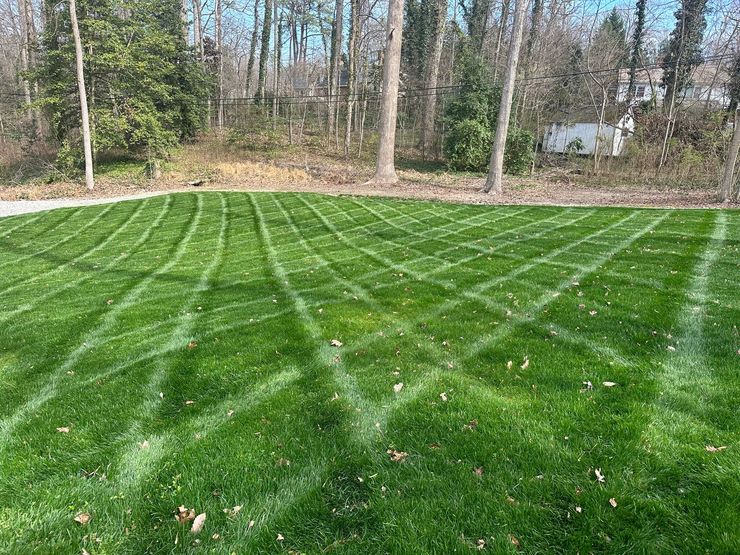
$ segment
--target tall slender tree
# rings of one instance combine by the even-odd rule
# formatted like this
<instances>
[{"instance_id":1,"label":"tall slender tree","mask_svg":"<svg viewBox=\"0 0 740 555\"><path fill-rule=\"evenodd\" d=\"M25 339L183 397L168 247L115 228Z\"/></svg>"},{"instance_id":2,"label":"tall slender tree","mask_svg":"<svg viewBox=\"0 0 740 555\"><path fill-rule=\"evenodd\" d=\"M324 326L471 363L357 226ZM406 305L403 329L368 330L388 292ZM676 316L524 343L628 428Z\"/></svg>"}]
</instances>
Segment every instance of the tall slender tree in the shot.
<instances>
[{"instance_id":1,"label":"tall slender tree","mask_svg":"<svg viewBox=\"0 0 740 555\"><path fill-rule=\"evenodd\" d=\"M389 0L389 4L386 35L387 40L386 45L383 72L381 108L379 124L379 145L378 149L376 171L373 181L377 183L393 184L399 181L395 169L395 142L397 119L397 108L399 88L401 52L403 29L403 14L404 0Z\"/></svg>"},{"instance_id":2,"label":"tall slender tree","mask_svg":"<svg viewBox=\"0 0 740 555\"><path fill-rule=\"evenodd\" d=\"M252 79L256 54L256 51L259 38L259 0L254 0L253 24L246 75L245 93L248 98L250 96L252 89Z\"/></svg>"},{"instance_id":3,"label":"tall slender tree","mask_svg":"<svg viewBox=\"0 0 740 555\"><path fill-rule=\"evenodd\" d=\"M428 94L425 98L422 127L422 154L425 159L434 157L434 137L437 103L437 89L439 73L439 68L442 52L448 9L448 4L446 0L436 0L434 5L435 11L434 27L428 44L429 60L426 72L427 78L425 85Z\"/></svg>"},{"instance_id":4,"label":"tall slender tree","mask_svg":"<svg viewBox=\"0 0 740 555\"><path fill-rule=\"evenodd\" d=\"M334 18L332 29L332 37L330 63L330 82L328 87L329 99L330 97L328 116L328 131L330 135L335 135L336 140L337 120L337 111L336 109L339 105L339 95L341 88L341 61L343 37L343 24L344 0L336 0Z\"/></svg>"},{"instance_id":5,"label":"tall slender tree","mask_svg":"<svg viewBox=\"0 0 740 555\"><path fill-rule=\"evenodd\" d=\"M734 130L731 142L728 147L727 154L725 160L722 179L720 183L719 196L720 201L727 202L733 199L733 192L734 188L738 153L740 149L740 108L735 108ZM734 195L734 200L740 199L740 187Z\"/></svg>"},{"instance_id":6,"label":"tall slender tree","mask_svg":"<svg viewBox=\"0 0 740 555\"><path fill-rule=\"evenodd\" d=\"M519 57L522 43L528 0L516 0L512 34L507 65L504 75L502 94L488 176L484 189L487 194L492 191L496 194L503 193L503 174L504 152L507 138Z\"/></svg>"},{"instance_id":7,"label":"tall slender tree","mask_svg":"<svg viewBox=\"0 0 740 555\"><path fill-rule=\"evenodd\" d=\"M90 128L87 96L85 84L83 52L77 16L76 0L69 0L70 19L75 49L76 71L80 103L81 123L83 138L83 145L85 164L85 176L87 189L91 191L94 189L94 175L92 149Z\"/></svg>"},{"instance_id":8,"label":"tall slender tree","mask_svg":"<svg viewBox=\"0 0 740 555\"><path fill-rule=\"evenodd\" d=\"M258 91L257 93L259 101L264 101L266 94L266 85L268 61L270 49L270 39L272 22L273 0L265 0L265 5L261 39L261 44L259 64L258 75Z\"/></svg>"},{"instance_id":9,"label":"tall slender tree","mask_svg":"<svg viewBox=\"0 0 740 555\"><path fill-rule=\"evenodd\" d=\"M350 0L350 26L348 50L348 92L347 90L346 122L344 144L344 151L345 157L349 157L349 153L351 142L351 138L354 108L356 101L356 89L357 63L359 55L360 30L360 4L361 0Z\"/></svg>"},{"instance_id":10,"label":"tall slender tree","mask_svg":"<svg viewBox=\"0 0 740 555\"><path fill-rule=\"evenodd\" d=\"M637 68L642 59L643 53L643 47L645 35L646 13L647 0L637 0L635 14L635 27L633 32L630 57L629 62L629 79L627 95L627 102L631 103L635 93L635 88Z\"/></svg>"}]
</instances>

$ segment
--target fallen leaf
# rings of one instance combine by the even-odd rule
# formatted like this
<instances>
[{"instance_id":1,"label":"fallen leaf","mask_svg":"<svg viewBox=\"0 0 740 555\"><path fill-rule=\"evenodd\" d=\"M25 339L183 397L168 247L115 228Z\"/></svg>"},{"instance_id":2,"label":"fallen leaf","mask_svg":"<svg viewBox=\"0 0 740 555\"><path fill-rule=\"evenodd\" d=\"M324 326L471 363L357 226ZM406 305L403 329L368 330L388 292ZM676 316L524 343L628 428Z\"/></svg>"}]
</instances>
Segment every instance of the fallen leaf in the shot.
<instances>
[{"instance_id":1,"label":"fallen leaf","mask_svg":"<svg viewBox=\"0 0 740 555\"><path fill-rule=\"evenodd\" d=\"M447 392L444 392L440 393L440 398L443 402L447 402L448 400L446 393Z\"/></svg>"},{"instance_id":2,"label":"fallen leaf","mask_svg":"<svg viewBox=\"0 0 740 555\"><path fill-rule=\"evenodd\" d=\"M343 346L343 343L338 340L334 339L332 339L330 343L333 347L339 348Z\"/></svg>"},{"instance_id":3,"label":"fallen leaf","mask_svg":"<svg viewBox=\"0 0 740 555\"><path fill-rule=\"evenodd\" d=\"M148 449L149 447L150 446L148 441L146 440L142 441L144 442L138 443L138 447L142 450Z\"/></svg>"},{"instance_id":4,"label":"fallen leaf","mask_svg":"<svg viewBox=\"0 0 740 555\"><path fill-rule=\"evenodd\" d=\"M395 384L393 387L393 389L395 393L398 393L403 389L404 385L402 382L401 383Z\"/></svg>"},{"instance_id":5,"label":"fallen leaf","mask_svg":"<svg viewBox=\"0 0 740 555\"><path fill-rule=\"evenodd\" d=\"M231 409L227 411L227 416L229 417L234 416L232 415L236 412L235 411Z\"/></svg>"},{"instance_id":6,"label":"fallen leaf","mask_svg":"<svg viewBox=\"0 0 740 555\"><path fill-rule=\"evenodd\" d=\"M483 476L484 472L484 468L481 466L482 467L476 467L474 470L474 474L475 472L476 476Z\"/></svg>"},{"instance_id":7,"label":"fallen leaf","mask_svg":"<svg viewBox=\"0 0 740 555\"><path fill-rule=\"evenodd\" d=\"M181 524L184 524L191 521L195 520L195 513L194 509L188 509L182 505L177 508L177 513L175 516L176 520Z\"/></svg>"},{"instance_id":8,"label":"fallen leaf","mask_svg":"<svg viewBox=\"0 0 740 555\"><path fill-rule=\"evenodd\" d=\"M581 512L582 514L582 507L578 506L576 506L575 509L576 512L580 514Z\"/></svg>"},{"instance_id":9,"label":"fallen leaf","mask_svg":"<svg viewBox=\"0 0 740 555\"><path fill-rule=\"evenodd\" d=\"M194 520L191 529L191 533L196 534L200 533L204 525L206 518L206 513L200 513Z\"/></svg>"},{"instance_id":10,"label":"fallen leaf","mask_svg":"<svg viewBox=\"0 0 740 555\"><path fill-rule=\"evenodd\" d=\"M388 449L387 452L390 456L391 461L396 462L401 462L407 458L408 453L402 451L398 451L394 449Z\"/></svg>"},{"instance_id":11,"label":"fallen leaf","mask_svg":"<svg viewBox=\"0 0 740 555\"><path fill-rule=\"evenodd\" d=\"M513 365L513 361L509 360L507 363L507 369L512 369Z\"/></svg>"},{"instance_id":12,"label":"fallen leaf","mask_svg":"<svg viewBox=\"0 0 740 555\"><path fill-rule=\"evenodd\" d=\"M614 508L618 507L617 506L617 502L615 498L610 498L609 500L609 504Z\"/></svg>"},{"instance_id":13,"label":"fallen leaf","mask_svg":"<svg viewBox=\"0 0 740 555\"><path fill-rule=\"evenodd\" d=\"M248 529L252 529L254 527L255 523L255 521L251 519L248 525Z\"/></svg>"},{"instance_id":14,"label":"fallen leaf","mask_svg":"<svg viewBox=\"0 0 740 555\"><path fill-rule=\"evenodd\" d=\"M719 452L728 448L726 446L715 447L711 445L706 445L705 447L706 451L710 452L711 453Z\"/></svg>"},{"instance_id":15,"label":"fallen leaf","mask_svg":"<svg viewBox=\"0 0 740 555\"><path fill-rule=\"evenodd\" d=\"M602 473L600 468L598 468L594 470L594 472L598 482L603 483L605 482L605 478L603 474Z\"/></svg>"},{"instance_id":16,"label":"fallen leaf","mask_svg":"<svg viewBox=\"0 0 740 555\"><path fill-rule=\"evenodd\" d=\"M185 405L193 405L195 402L191 400L187 400L186 402L185 400Z\"/></svg>"},{"instance_id":17,"label":"fallen leaf","mask_svg":"<svg viewBox=\"0 0 740 555\"><path fill-rule=\"evenodd\" d=\"M282 534L278 533L276 540L279 541L284 541L285 538L284 537Z\"/></svg>"},{"instance_id":18,"label":"fallen leaf","mask_svg":"<svg viewBox=\"0 0 740 555\"><path fill-rule=\"evenodd\" d=\"M527 369L529 366L530 362L528 358L525 358L524 362L523 363L520 368L523 369Z\"/></svg>"},{"instance_id":19,"label":"fallen leaf","mask_svg":"<svg viewBox=\"0 0 740 555\"><path fill-rule=\"evenodd\" d=\"M520 547L520 543L518 539L515 536L511 535L510 534L509 538L511 542L514 546L518 548Z\"/></svg>"},{"instance_id":20,"label":"fallen leaf","mask_svg":"<svg viewBox=\"0 0 740 555\"><path fill-rule=\"evenodd\" d=\"M675 347L671 346L667 346L667 350L671 352L675 352Z\"/></svg>"},{"instance_id":21,"label":"fallen leaf","mask_svg":"<svg viewBox=\"0 0 740 555\"><path fill-rule=\"evenodd\" d=\"M471 431L476 429L478 424L478 420L476 419L472 419L474 420L469 421L469 423L463 426L463 430L471 430Z\"/></svg>"},{"instance_id":22,"label":"fallen leaf","mask_svg":"<svg viewBox=\"0 0 740 555\"><path fill-rule=\"evenodd\" d=\"M113 299L109 299L106 301L107 305L110 305L114 303Z\"/></svg>"},{"instance_id":23,"label":"fallen leaf","mask_svg":"<svg viewBox=\"0 0 740 555\"><path fill-rule=\"evenodd\" d=\"M615 382L608 381L604 381L602 385L606 387L613 387L617 385Z\"/></svg>"},{"instance_id":24,"label":"fallen leaf","mask_svg":"<svg viewBox=\"0 0 740 555\"><path fill-rule=\"evenodd\" d=\"M585 386L587 390L591 390L593 389L593 385L592 382L588 381L585 381L581 383Z\"/></svg>"},{"instance_id":25,"label":"fallen leaf","mask_svg":"<svg viewBox=\"0 0 740 555\"><path fill-rule=\"evenodd\" d=\"M70 432L70 428L68 427L60 427L56 428L56 431L60 433L68 433Z\"/></svg>"},{"instance_id":26,"label":"fallen leaf","mask_svg":"<svg viewBox=\"0 0 740 555\"><path fill-rule=\"evenodd\" d=\"M231 508L224 508L223 511L226 514L230 517L233 518L241 511L242 507L242 506L238 505Z\"/></svg>"},{"instance_id":27,"label":"fallen leaf","mask_svg":"<svg viewBox=\"0 0 740 555\"><path fill-rule=\"evenodd\" d=\"M481 550L485 549L486 544L485 539L479 539L477 542L477 549L480 550Z\"/></svg>"},{"instance_id":28,"label":"fallen leaf","mask_svg":"<svg viewBox=\"0 0 740 555\"><path fill-rule=\"evenodd\" d=\"M187 348L190 350L192 350L197 347L198 343L194 340L193 340L188 343Z\"/></svg>"},{"instance_id":29,"label":"fallen leaf","mask_svg":"<svg viewBox=\"0 0 740 555\"><path fill-rule=\"evenodd\" d=\"M592 310L590 311L589 312L590 316L594 316L597 315L597 311L596 310Z\"/></svg>"},{"instance_id":30,"label":"fallen leaf","mask_svg":"<svg viewBox=\"0 0 740 555\"><path fill-rule=\"evenodd\" d=\"M74 521L83 526L87 525L91 519L92 518L90 514L88 513L79 513L74 517Z\"/></svg>"}]
</instances>

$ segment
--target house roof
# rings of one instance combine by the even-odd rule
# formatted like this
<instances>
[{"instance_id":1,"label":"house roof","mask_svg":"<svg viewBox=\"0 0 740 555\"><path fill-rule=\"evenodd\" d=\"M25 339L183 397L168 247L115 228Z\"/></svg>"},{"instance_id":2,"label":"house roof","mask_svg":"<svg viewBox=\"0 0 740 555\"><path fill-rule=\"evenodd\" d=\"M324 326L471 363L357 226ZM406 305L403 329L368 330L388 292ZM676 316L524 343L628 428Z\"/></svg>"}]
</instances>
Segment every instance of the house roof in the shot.
<instances>
[{"instance_id":1,"label":"house roof","mask_svg":"<svg viewBox=\"0 0 740 555\"><path fill-rule=\"evenodd\" d=\"M728 82L730 78L726 68L718 61L702 63L692 71L691 82L694 85L707 86L713 85L717 86ZM651 83L658 85L661 83L663 75L663 68L651 68L649 69L638 69L636 73L636 83ZM620 71L620 83L625 84L629 82L629 69L625 68Z\"/></svg>"}]
</instances>

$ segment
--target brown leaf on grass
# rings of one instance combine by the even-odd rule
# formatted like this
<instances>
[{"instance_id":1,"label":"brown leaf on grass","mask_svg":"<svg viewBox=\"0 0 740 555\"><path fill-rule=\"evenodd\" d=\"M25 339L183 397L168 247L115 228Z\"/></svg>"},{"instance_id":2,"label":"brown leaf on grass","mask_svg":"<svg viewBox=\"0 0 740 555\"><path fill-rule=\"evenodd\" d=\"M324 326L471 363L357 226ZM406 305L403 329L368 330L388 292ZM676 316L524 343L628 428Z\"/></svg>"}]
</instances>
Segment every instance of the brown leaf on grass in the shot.
<instances>
[{"instance_id":1,"label":"brown leaf on grass","mask_svg":"<svg viewBox=\"0 0 740 555\"><path fill-rule=\"evenodd\" d=\"M343 346L343 343L340 341L336 339L332 339L330 343L331 346L334 347L339 348Z\"/></svg>"},{"instance_id":2,"label":"brown leaf on grass","mask_svg":"<svg viewBox=\"0 0 740 555\"><path fill-rule=\"evenodd\" d=\"M598 482L600 483L604 483L605 481L605 477L602 473L600 468L596 468L594 471L596 477Z\"/></svg>"},{"instance_id":3,"label":"brown leaf on grass","mask_svg":"<svg viewBox=\"0 0 740 555\"><path fill-rule=\"evenodd\" d=\"M478 467L474 468L474 471L475 475L480 477L483 476L484 472L484 468L481 466L482 467Z\"/></svg>"},{"instance_id":4,"label":"brown leaf on grass","mask_svg":"<svg viewBox=\"0 0 740 555\"><path fill-rule=\"evenodd\" d=\"M608 381L604 381L602 385L606 387L613 387L617 385L615 382Z\"/></svg>"},{"instance_id":5,"label":"brown leaf on grass","mask_svg":"<svg viewBox=\"0 0 740 555\"><path fill-rule=\"evenodd\" d=\"M443 392L439 394L440 398L443 402L447 402L448 400L448 398L446 392Z\"/></svg>"},{"instance_id":6,"label":"brown leaf on grass","mask_svg":"<svg viewBox=\"0 0 740 555\"><path fill-rule=\"evenodd\" d=\"M87 525L91 519L92 518L90 514L86 513L82 512L84 513L79 513L74 517L74 521L83 526Z\"/></svg>"},{"instance_id":7,"label":"brown leaf on grass","mask_svg":"<svg viewBox=\"0 0 740 555\"><path fill-rule=\"evenodd\" d=\"M706 445L705 448L707 452L714 453L722 451L728 448L726 447L728 446L723 446L717 447L710 445Z\"/></svg>"},{"instance_id":8,"label":"brown leaf on grass","mask_svg":"<svg viewBox=\"0 0 740 555\"><path fill-rule=\"evenodd\" d=\"M194 520L191 529L191 533L196 534L200 533L204 525L206 518L206 513L200 513Z\"/></svg>"},{"instance_id":9,"label":"brown leaf on grass","mask_svg":"<svg viewBox=\"0 0 740 555\"><path fill-rule=\"evenodd\" d=\"M509 535L509 539L510 541L516 548L520 548L520 543L518 539L513 535Z\"/></svg>"},{"instance_id":10,"label":"brown leaf on grass","mask_svg":"<svg viewBox=\"0 0 740 555\"><path fill-rule=\"evenodd\" d=\"M408 454L407 452L399 451L393 449L389 449L385 452L390 455L390 460L394 462L402 462L407 458Z\"/></svg>"},{"instance_id":11,"label":"brown leaf on grass","mask_svg":"<svg viewBox=\"0 0 740 555\"><path fill-rule=\"evenodd\" d=\"M107 305L112 305L114 301L112 300L114 299L108 299L106 302Z\"/></svg>"},{"instance_id":12,"label":"brown leaf on grass","mask_svg":"<svg viewBox=\"0 0 740 555\"><path fill-rule=\"evenodd\" d=\"M519 367L522 369L526 369L529 367L530 363L529 359L527 358L525 358L523 364Z\"/></svg>"},{"instance_id":13,"label":"brown leaf on grass","mask_svg":"<svg viewBox=\"0 0 740 555\"><path fill-rule=\"evenodd\" d=\"M509 360L506 365L508 370L512 369L513 365L513 361Z\"/></svg>"},{"instance_id":14,"label":"brown leaf on grass","mask_svg":"<svg viewBox=\"0 0 740 555\"><path fill-rule=\"evenodd\" d=\"M506 500L510 505L514 506L518 505L518 504L517 500L510 496L508 496L507 495Z\"/></svg>"},{"instance_id":15,"label":"brown leaf on grass","mask_svg":"<svg viewBox=\"0 0 740 555\"><path fill-rule=\"evenodd\" d=\"M471 431L476 429L478 424L478 419L474 419L469 421L469 423L463 426L463 430L471 430Z\"/></svg>"},{"instance_id":16,"label":"brown leaf on grass","mask_svg":"<svg viewBox=\"0 0 740 555\"><path fill-rule=\"evenodd\" d=\"M486 543L485 539L481 539L483 538L477 540L477 544L476 546L478 550L484 550L486 545Z\"/></svg>"},{"instance_id":17,"label":"brown leaf on grass","mask_svg":"<svg viewBox=\"0 0 740 555\"><path fill-rule=\"evenodd\" d=\"M236 517L239 512L241 511L242 507L243 506L238 505L231 508L224 508L223 511L228 517L232 518Z\"/></svg>"},{"instance_id":18,"label":"brown leaf on grass","mask_svg":"<svg viewBox=\"0 0 740 555\"><path fill-rule=\"evenodd\" d=\"M278 541L284 541L285 538L284 537L282 534L278 533L276 539Z\"/></svg>"},{"instance_id":19,"label":"brown leaf on grass","mask_svg":"<svg viewBox=\"0 0 740 555\"><path fill-rule=\"evenodd\" d=\"M187 346L188 350L192 350L196 348L198 345L197 341L193 340L189 342Z\"/></svg>"},{"instance_id":20,"label":"brown leaf on grass","mask_svg":"<svg viewBox=\"0 0 740 555\"><path fill-rule=\"evenodd\" d=\"M616 508L618 504L615 498L610 498L609 500L609 504L614 508Z\"/></svg>"},{"instance_id":21,"label":"brown leaf on grass","mask_svg":"<svg viewBox=\"0 0 740 555\"><path fill-rule=\"evenodd\" d=\"M279 458L276 462L277 465L280 466L290 466L290 460L283 458Z\"/></svg>"},{"instance_id":22,"label":"brown leaf on grass","mask_svg":"<svg viewBox=\"0 0 740 555\"><path fill-rule=\"evenodd\" d=\"M403 382L396 384L393 387L394 392L396 393L400 393L404 386Z\"/></svg>"},{"instance_id":23,"label":"brown leaf on grass","mask_svg":"<svg viewBox=\"0 0 740 555\"><path fill-rule=\"evenodd\" d=\"M576 512L580 514L581 512L582 514L582 507L578 506L576 506L575 509Z\"/></svg>"},{"instance_id":24,"label":"brown leaf on grass","mask_svg":"<svg viewBox=\"0 0 740 555\"><path fill-rule=\"evenodd\" d=\"M139 448L139 449L144 450L148 449L150 446L149 442L146 440L145 440L142 442L137 444Z\"/></svg>"},{"instance_id":25,"label":"brown leaf on grass","mask_svg":"<svg viewBox=\"0 0 740 555\"><path fill-rule=\"evenodd\" d=\"M185 524L194 520L195 518L195 513L194 509L189 509L182 505L177 508L177 512L175 516L176 520L181 524Z\"/></svg>"},{"instance_id":26,"label":"brown leaf on grass","mask_svg":"<svg viewBox=\"0 0 740 555\"><path fill-rule=\"evenodd\" d=\"M189 406L194 404L195 402L191 400L187 400L186 402L185 400L185 405Z\"/></svg>"},{"instance_id":27,"label":"brown leaf on grass","mask_svg":"<svg viewBox=\"0 0 740 555\"><path fill-rule=\"evenodd\" d=\"M59 433L65 433L65 434L70 432L70 428L68 427L59 427L55 430Z\"/></svg>"}]
</instances>

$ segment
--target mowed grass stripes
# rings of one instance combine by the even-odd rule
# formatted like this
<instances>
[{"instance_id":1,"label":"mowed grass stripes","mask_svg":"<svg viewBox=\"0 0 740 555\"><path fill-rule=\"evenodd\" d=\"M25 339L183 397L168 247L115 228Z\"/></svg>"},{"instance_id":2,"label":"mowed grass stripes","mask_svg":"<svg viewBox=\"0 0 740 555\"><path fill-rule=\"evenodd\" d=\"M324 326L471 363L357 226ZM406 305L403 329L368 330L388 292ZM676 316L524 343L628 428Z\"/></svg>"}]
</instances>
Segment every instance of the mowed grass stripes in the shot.
<instances>
[{"instance_id":1,"label":"mowed grass stripes","mask_svg":"<svg viewBox=\"0 0 740 555\"><path fill-rule=\"evenodd\" d=\"M734 211L677 211L539 207L485 207L287 194L202 193L169 195L137 201L0 219L0 553L462 553L470 551L545 553L740 553L740 378L739 214ZM180 504L208 516L198 536L174 518ZM92 516L84 527L73 520L81 512Z\"/></svg>"}]
</instances>

